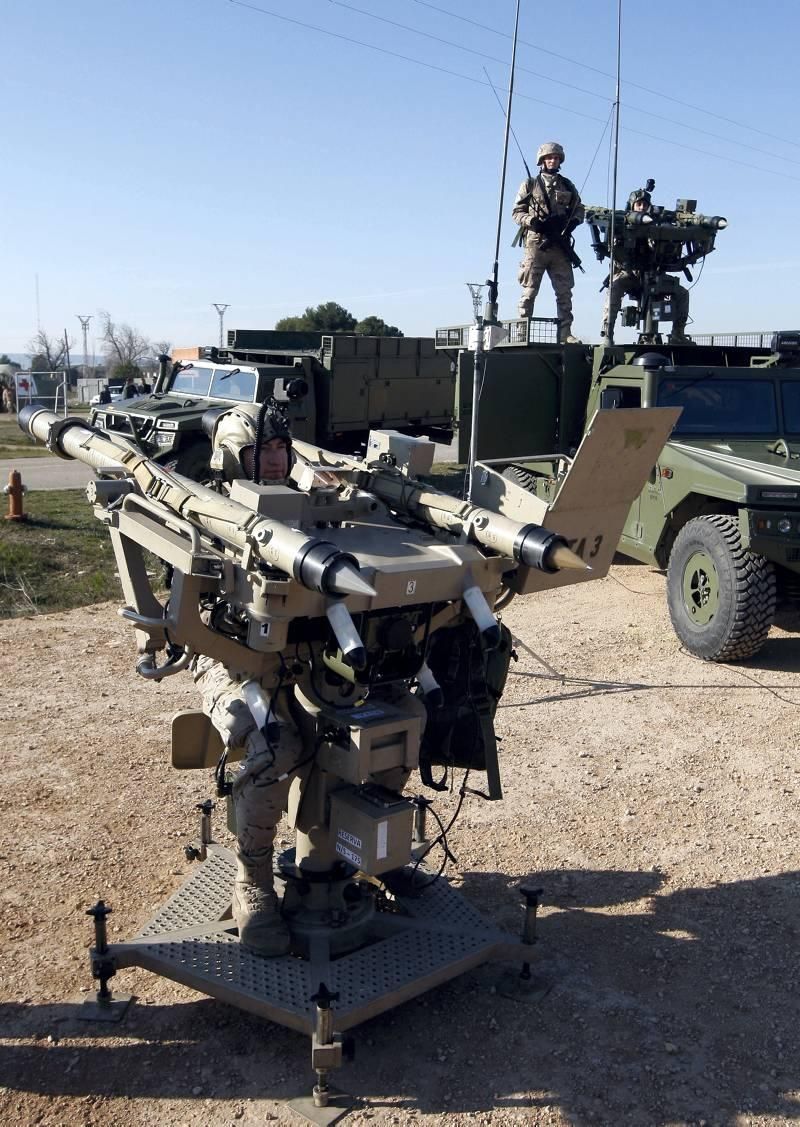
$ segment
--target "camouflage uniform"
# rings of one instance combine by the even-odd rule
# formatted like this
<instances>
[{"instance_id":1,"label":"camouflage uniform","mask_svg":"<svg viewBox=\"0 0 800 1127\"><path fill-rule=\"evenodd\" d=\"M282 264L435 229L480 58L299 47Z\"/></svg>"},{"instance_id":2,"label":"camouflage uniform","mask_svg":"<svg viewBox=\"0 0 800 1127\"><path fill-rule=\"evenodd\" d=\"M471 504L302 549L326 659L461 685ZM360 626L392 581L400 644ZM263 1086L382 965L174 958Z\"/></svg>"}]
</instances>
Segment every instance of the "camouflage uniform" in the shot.
<instances>
[{"instance_id":1,"label":"camouflage uniform","mask_svg":"<svg viewBox=\"0 0 800 1127\"><path fill-rule=\"evenodd\" d=\"M237 833L237 876L234 888L234 914L240 927L240 939L244 944L267 955L281 955L289 950L289 930L279 915L277 897L274 890L273 847L277 824L287 806L290 786L299 766L309 755L295 717L296 711L290 696L292 689L281 684L281 670L285 668L281 656L276 654L274 669L259 679L271 703L267 737L260 731L243 697L243 681L221 663L204 656L197 660L193 675L202 695L203 707L229 750L244 750L245 756L234 778L232 791Z\"/></svg>"},{"instance_id":2,"label":"camouflage uniform","mask_svg":"<svg viewBox=\"0 0 800 1127\"><path fill-rule=\"evenodd\" d=\"M266 726L260 731L243 695L243 680L237 672L208 657L199 657L193 667L193 677L201 692L203 708L229 750L244 750L244 758L234 779L232 792L237 832L237 872L233 897L233 911L242 944L264 955L275 956L287 953L290 945L289 929L281 916L274 887L273 846L278 821L287 804L290 785L302 761L308 757L314 741L305 739L298 723L299 709L293 698L293 683L282 655L276 653L273 666L258 681L271 703ZM241 453L256 441L259 407L242 406L220 415L213 424L211 465L228 481L246 476ZM288 444L287 463L291 460L291 437L282 418L269 412L263 418L262 441L280 437ZM284 477L273 484L286 484Z\"/></svg>"},{"instance_id":3,"label":"camouflage uniform","mask_svg":"<svg viewBox=\"0 0 800 1127\"><path fill-rule=\"evenodd\" d=\"M573 317L572 310L573 269L559 236L568 236L574 228L584 220L584 209L575 185L559 173L549 173L543 170L537 176L524 180L517 194L512 214L515 222L521 227L525 238L525 256L520 265L518 279L523 289L519 305L519 317L530 317L543 275L547 272L554 289L559 327L559 338L562 342L570 335Z\"/></svg>"},{"instance_id":4,"label":"camouflage uniform","mask_svg":"<svg viewBox=\"0 0 800 1127\"><path fill-rule=\"evenodd\" d=\"M634 274L623 270L615 271L613 280L607 288L603 314L602 337L613 339L614 327L625 295L639 296L639 282ZM673 317L671 337L679 338L685 336L685 330L688 319L690 299L688 291L675 277L665 274L660 278L660 288L662 292L671 294L673 307Z\"/></svg>"},{"instance_id":5,"label":"camouflage uniform","mask_svg":"<svg viewBox=\"0 0 800 1127\"><path fill-rule=\"evenodd\" d=\"M197 658L193 667L194 680L202 694L202 707L229 750L245 752L232 786L237 838L237 873L233 893L233 911L241 944L265 956L278 956L289 952L290 932L281 912L274 888L273 849L277 825L287 806L291 784L305 764L310 772L315 749L316 723L295 696L296 675L290 668L297 664L293 645L290 655L275 654L269 668L257 681L270 702L267 722L260 730L244 697L244 683L251 679L207 656ZM239 406L219 416L213 424L211 465L228 482L245 476L242 452L255 441L259 407ZM269 412L263 420L263 441L281 437L287 443L291 462L291 437L284 421ZM375 781L400 792L410 772L398 768L374 775ZM402 699L404 708L415 708L424 716L424 706L404 688L398 690L398 702ZM307 674L301 661L300 686ZM288 478L270 481L277 485L290 483ZM318 474L314 483L330 484Z\"/></svg>"}]
</instances>

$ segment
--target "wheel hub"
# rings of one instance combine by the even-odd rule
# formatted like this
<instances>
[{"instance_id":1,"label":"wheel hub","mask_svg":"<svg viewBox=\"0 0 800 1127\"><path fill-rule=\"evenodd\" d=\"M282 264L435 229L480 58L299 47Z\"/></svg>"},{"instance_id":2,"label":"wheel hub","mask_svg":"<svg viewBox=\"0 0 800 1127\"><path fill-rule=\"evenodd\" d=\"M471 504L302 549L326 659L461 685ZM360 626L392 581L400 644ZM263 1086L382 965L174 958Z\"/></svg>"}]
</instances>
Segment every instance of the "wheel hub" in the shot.
<instances>
[{"instance_id":1,"label":"wheel hub","mask_svg":"<svg viewBox=\"0 0 800 1127\"><path fill-rule=\"evenodd\" d=\"M683 578L683 599L688 616L693 623L699 626L707 625L714 617L717 612L719 604L719 578L713 561L707 553L701 551L693 554L686 563Z\"/></svg>"}]
</instances>

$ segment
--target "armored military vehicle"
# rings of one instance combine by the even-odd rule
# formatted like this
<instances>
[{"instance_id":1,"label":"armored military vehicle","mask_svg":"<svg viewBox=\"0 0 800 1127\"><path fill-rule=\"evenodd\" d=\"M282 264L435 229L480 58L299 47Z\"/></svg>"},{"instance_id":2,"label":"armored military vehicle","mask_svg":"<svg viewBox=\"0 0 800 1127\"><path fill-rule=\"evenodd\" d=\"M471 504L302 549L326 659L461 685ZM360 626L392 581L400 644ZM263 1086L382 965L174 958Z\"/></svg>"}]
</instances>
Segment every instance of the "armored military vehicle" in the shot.
<instances>
[{"instance_id":1,"label":"armored military vehicle","mask_svg":"<svg viewBox=\"0 0 800 1127\"><path fill-rule=\"evenodd\" d=\"M555 495L584 432L597 412L644 406L679 406L682 412L673 433L629 513L618 548L620 553L665 570L671 621L682 644L696 656L721 662L755 655L767 637L778 604L796 600L800 575L800 332L784 332L766 336L697 338L697 343L679 346L646 344L605 347L528 344L525 322L505 323L514 344L500 346L489 354L481 399L477 457L503 467L503 474L547 500ZM451 352L456 364L460 460L466 461L472 404L473 354L459 348L458 327L437 331L438 348Z\"/></svg>"},{"instance_id":2,"label":"armored military vehicle","mask_svg":"<svg viewBox=\"0 0 800 1127\"><path fill-rule=\"evenodd\" d=\"M209 407L261 402L277 391L290 400L289 413L294 436L326 448L353 453L363 446L371 429L390 428L412 435L426 434L436 441L450 442L453 434L454 376L449 358L435 349L431 338L368 337L314 333L285 333L269 330L230 330L225 348L182 349L180 361L163 365L152 394L142 399L93 407L89 421L99 429L133 438L147 456L194 479L206 477L211 447L200 423Z\"/></svg>"}]
</instances>

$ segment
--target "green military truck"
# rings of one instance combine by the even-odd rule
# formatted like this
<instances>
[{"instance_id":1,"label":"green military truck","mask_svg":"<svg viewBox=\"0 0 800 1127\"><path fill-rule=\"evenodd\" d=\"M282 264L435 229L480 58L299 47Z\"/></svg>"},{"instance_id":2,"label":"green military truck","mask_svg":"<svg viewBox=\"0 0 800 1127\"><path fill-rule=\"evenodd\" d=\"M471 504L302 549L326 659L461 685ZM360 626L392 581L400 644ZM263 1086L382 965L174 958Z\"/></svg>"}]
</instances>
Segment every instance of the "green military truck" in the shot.
<instances>
[{"instance_id":1,"label":"green military truck","mask_svg":"<svg viewBox=\"0 0 800 1127\"><path fill-rule=\"evenodd\" d=\"M666 571L668 606L675 631L686 650L707 660L728 661L750 657L763 646L779 605L797 599L800 575L800 332L774 334L745 344L735 337L711 339L710 344L607 347L533 345L501 346L489 354L481 398L478 451L481 460L497 460L506 476L546 499L554 495L586 428L598 411L654 406L683 408L671 437L627 519L618 552ZM440 346L456 357L460 460L466 461L471 417L473 372L472 353L452 350L454 330L441 331Z\"/></svg>"},{"instance_id":2,"label":"green military truck","mask_svg":"<svg viewBox=\"0 0 800 1127\"><path fill-rule=\"evenodd\" d=\"M356 454L373 428L390 428L414 435L426 434L439 443L452 441L455 375L449 357L435 349L432 338L378 337L264 330L230 330L225 348L197 348L174 363L164 362L152 393L142 398L93 407L89 420L95 427L132 438L146 455L199 481L207 474L211 445L201 426L203 415L210 407L260 402L293 380L305 381L307 392L290 401L288 409L294 436L330 449Z\"/></svg>"}]
</instances>

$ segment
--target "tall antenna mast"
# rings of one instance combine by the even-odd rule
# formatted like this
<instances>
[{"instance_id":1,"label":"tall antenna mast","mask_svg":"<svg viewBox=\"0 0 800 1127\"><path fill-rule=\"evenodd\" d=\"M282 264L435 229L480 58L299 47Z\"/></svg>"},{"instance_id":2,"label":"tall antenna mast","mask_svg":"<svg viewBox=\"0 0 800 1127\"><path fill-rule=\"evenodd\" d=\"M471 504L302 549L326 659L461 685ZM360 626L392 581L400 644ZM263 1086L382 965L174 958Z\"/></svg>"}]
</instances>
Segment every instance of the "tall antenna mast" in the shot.
<instances>
[{"instance_id":1,"label":"tall antenna mast","mask_svg":"<svg viewBox=\"0 0 800 1127\"><path fill-rule=\"evenodd\" d=\"M521 0L517 0L505 125L496 239L492 276L488 281L488 299L485 309L485 317L480 317L479 292L473 285L469 286L472 295L476 318L475 331L473 388L469 459L465 490L467 499L471 501L476 461L480 395L485 379L487 355L483 347L485 326L491 327L497 325L499 253L510 128L520 7Z\"/></svg>"},{"instance_id":2,"label":"tall antenna mast","mask_svg":"<svg viewBox=\"0 0 800 1127\"><path fill-rule=\"evenodd\" d=\"M217 303L212 303L218 314L219 318L219 347L223 348L223 324L225 311L229 308L229 304Z\"/></svg>"},{"instance_id":3,"label":"tall antenna mast","mask_svg":"<svg viewBox=\"0 0 800 1127\"><path fill-rule=\"evenodd\" d=\"M509 141L511 126L511 115L515 70L515 63L520 5L521 0L517 0L507 105L505 116L505 127L501 176L498 209L496 240L492 278L488 283L489 288L488 299L484 320L490 324L497 324L499 252L500 245Z\"/></svg>"},{"instance_id":4,"label":"tall antenna mast","mask_svg":"<svg viewBox=\"0 0 800 1127\"><path fill-rule=\"evenodd\" d=\"M611 209L609 274L609 288L613 283L613 279L615 263L615 227L617 196L618 151L620 104L621 66L621 36L622 0L618 0L616 87L614 109L615 123L614 130L612 192ZM609 331L613 331L613 327L609 326Z\"/></svg>"}]
</instances>

